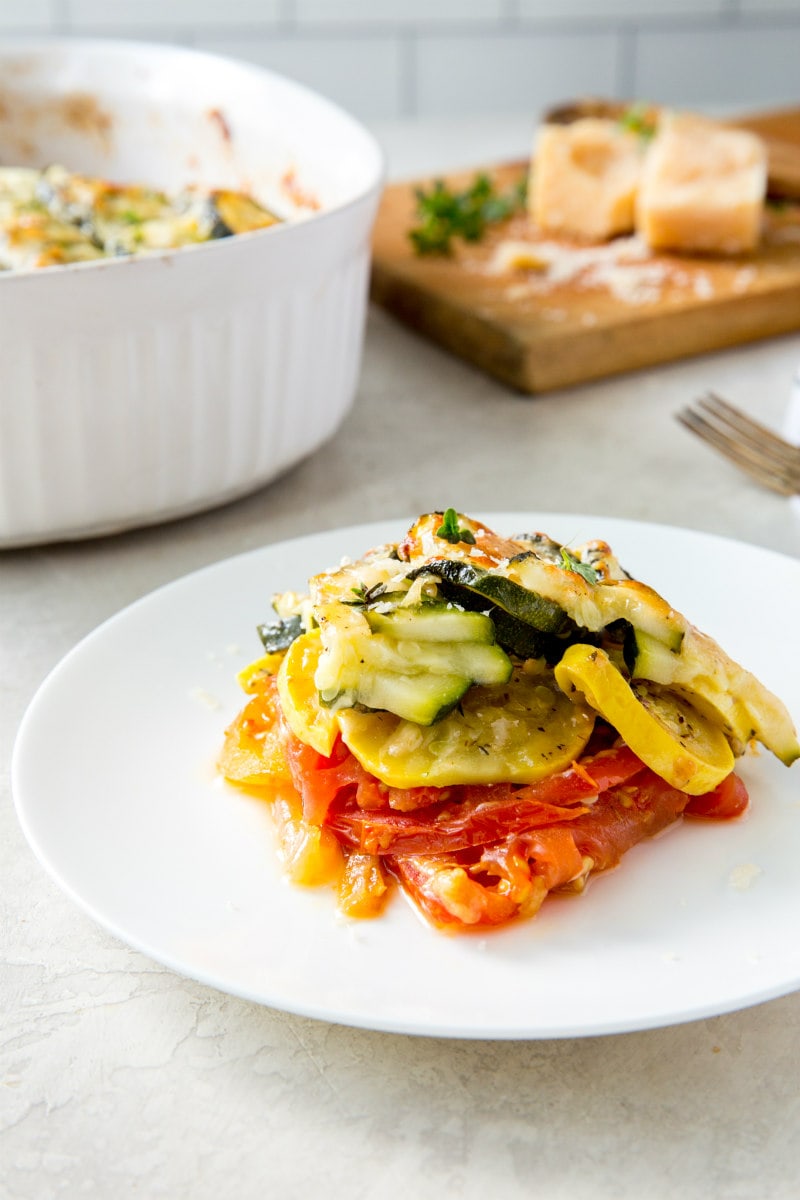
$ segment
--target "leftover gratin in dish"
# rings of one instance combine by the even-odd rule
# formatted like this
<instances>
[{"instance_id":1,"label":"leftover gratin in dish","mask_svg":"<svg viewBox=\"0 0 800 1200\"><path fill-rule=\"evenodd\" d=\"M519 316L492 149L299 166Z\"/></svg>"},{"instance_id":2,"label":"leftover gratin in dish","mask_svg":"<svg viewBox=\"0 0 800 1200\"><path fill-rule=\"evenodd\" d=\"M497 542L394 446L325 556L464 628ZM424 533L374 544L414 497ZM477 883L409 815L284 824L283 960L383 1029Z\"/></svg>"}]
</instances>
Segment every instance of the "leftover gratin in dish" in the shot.
<instances>
[{"instance_id":1,"label":"leftover gratin in dish","mask_svg":"<svg viewBox=\"0 0 800 1200\"><path fill-rule=\"evenodd\" d=\"M177 196L138 184L120 184L71 172L59 164L43 168L0 167L0 270L19 270L56 266L194 245L275 225L280 219L245 192L188 188Z\"/></svg>"},{"instance_id":2,"label":"leftover gratin in dish","mask_svg":"<svg viewBox=\"0 0 800 1200\"><path fill-rule=\"evenodd\" d=\"M569 548L538 532L507 536L450 509L420 517L397 544L382 545L311 578L307 594L285 593L273 598L278 620L258 627L265 653L239 675L249 699L226 733L219 769L230 782L257 791L270 802L285 870L296 883L332 883L345 914L375 916L397 885L436 927L458 930L483 928L534 915L550 892L581 892L590 876L616 866L627 849L683 818L737 818L748 806L747 790L735 770L737 758L760 743L789 767L800 755L796 731L784 704L652 589L629 575L603 540Z\"/></svg>"}]
</instances>

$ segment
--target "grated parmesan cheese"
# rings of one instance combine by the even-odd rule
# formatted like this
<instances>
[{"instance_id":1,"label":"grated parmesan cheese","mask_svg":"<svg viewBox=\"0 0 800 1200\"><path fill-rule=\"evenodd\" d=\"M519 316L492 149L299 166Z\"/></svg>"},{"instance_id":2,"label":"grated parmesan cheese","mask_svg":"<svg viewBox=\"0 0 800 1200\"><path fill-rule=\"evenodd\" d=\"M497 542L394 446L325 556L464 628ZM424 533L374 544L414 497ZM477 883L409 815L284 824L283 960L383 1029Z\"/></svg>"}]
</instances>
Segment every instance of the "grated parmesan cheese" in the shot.
<instances>
[{"instance_id":1,"label":"grated parmesan cheese","mask_svg":"<svg viewBox=\"0 0 800 1200\"><path fill-rule=\"evenodd\" d=\"M734 276L732 287L735 293L741 293L749 289L756 277L756 273L754 267L745 267L739 269Z\"/></svg>"},{"instance_id":2,"label":"grated parmesan cheese","mask_svg":"<svg viewBox=\"0 0 800 1200\"><path fill-rule=\"evenodd\" d=\"M494 275L515 272L524 276L526 282L508 287L504 294L510 300L550 295L560 288L569 286L581 291L604 291L627 306L639 307L658 303L668 286L688 289L698 300L710 300L715 294L714 284L707 271L656 257L639 236L631 236L594 246L564 244L551 241L501 243L485 270ZM746 290L755 276L754 268L741 268L737 273L734 290ZM565 309L555 306L541 309L543 319L554 322L566 320L570 313ZM581 324L588 327L597 324L597 315L589 312L580 317ZM529 269L528 264L536 261L536 270Z\"/></svg>"},{"instance_id":3,"label":"grated parmesan cheese","mask_svg":"<svg viewBox=\"0 0 800 1200\"><path fill-rule=\"evenodd\" d=\"M714 287L708 275L704 272L699 272L694 276L693 285L693 290L695 295L700 299L710 299L714 294Z\"/></svg>"},{"instance_id":4,"label":"grated parmesan cheese","mask_svg":"<svg viewBox=\"0 0 800 1200\"><path fill-rule=\"evenodd\" d=\"M745 891L750 889L758 878L763 872L762 868L755 864L751 863L738 864L730 873L729 878L729 885L736 890L741 891Z\"/></svg>"}]
</instances>

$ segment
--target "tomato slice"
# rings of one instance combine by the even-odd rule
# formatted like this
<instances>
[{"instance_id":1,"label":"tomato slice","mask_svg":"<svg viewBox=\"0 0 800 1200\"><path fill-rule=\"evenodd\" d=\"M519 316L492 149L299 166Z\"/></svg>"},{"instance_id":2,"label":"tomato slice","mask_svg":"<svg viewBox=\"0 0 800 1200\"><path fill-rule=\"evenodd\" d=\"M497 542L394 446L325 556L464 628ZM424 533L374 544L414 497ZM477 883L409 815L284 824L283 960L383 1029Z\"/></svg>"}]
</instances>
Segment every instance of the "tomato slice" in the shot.
<instances>
[{"instance_id":1,"label":"tomato slice","mask_svg":"<svg viewBox=\"0 0 800 1200\"><path fill-rule=\"evenodd\" d=\"M524 836L525 853L535 872L544 882L548 891L565 887L577 879L583 881L591 865L585 862L584 857L576 844L576 838L570 826L554 826L549 828L531 831Z\"/></svg>"},{"instance_id":2,"label":"tomato slice","mask_svg":"<svg viewBox=\"0 0 800 1200\"><path fill-rule=\"evenodd\" d=\"M745 783L733 772L712 791L703 795L691 798L685 810L685 816L700 818L733 819L743 814L749 805L749 796Z\"/></svg>"},{"instance_id":3,"label":"tomato slice","mask_svg":"<svg viewBox=\"0 0 800 1200\"><path fill-rule=\"evenodd\" d=\"M404 856L388 861L404 889L424 915L439 926L471 928L504 924L520 915L533 916L547 895L547 888L542 880L534 876L527 861L512 842L491 863L482 859L476 864L462 864L456 856Z\"/></svg>"},{"instance_id":4,"label":"tomato slice","mask_svg":"<svg viewBox=\"0 0 800 1200\"><path fill-rule=\"evenodd\" d=\"M589 810L579 802L597 795L644 770L641 762L625 745L600 753L564 771L533 784L516 787L506 784L454 787L447 790L447 800L410 812L381 809L365 811L352 804L336 806L330 812L326 822L344 843L364 853L381 854L437 854L495 842L534 828L575 819Z\"/></svg>"},{"instance_id":5,"label":"tomato slice","mask_svg":"<svg viewBox=\"0 0 800 1200\"><path fill-rule=\"evenodd\" d=\"M479 851L460 851L433 856L397 855L386 860L415 904L436 924L459 928L489 926L533 915L551 890L581 879L590 871L604 870L616 865L628 848L672 824L681 814L690 798L646 769L630 781L605 791L591 809L582 811L571 821L535 829Z\"/></svg>"},{"instance_id":6,"label":"tomato slice","mask_svg":"<svg viewBox=\"0 0 800 1200\"><path fill-rule=\"evenodd\" d=\"M575 818L588 810L581 806L566 808L530 800L514 804L505 798L476 804L468 801L409 813L391 811L369 812L358 810L331 813L327 824L344 843L369 854L436 854L491 843L501 838L532 828Z\"/></svg>"},{"instance_id":7,"label":"tomato slice","mask_svg":"<svg viewBox=\"0 0 800 1200\"><path fill-rule=\"evenodd\" d=\"M683 812L690 798L685 792L673 787L648 768L628 784L609 790L586 816L580 818L569 828L581 856L592 858L592 871L603 871L616 866L624 854L637 843L660 832L674 822Z\"/></svg>"},{"instance_id":8,"label":"tomato slice","mask_svg":"<svg viewBox=\"0 0 800 1200\"><path fill-rule=\"evenodd\" d=\"M304 821L313 825L323 825L331 804L339 792L347 785L357 783L365 772L340 741L336 743L331 756L326 756L301 741L286 728L283 732L284 751L294 785L302 800Z\"/></svg>"}]
</instances>

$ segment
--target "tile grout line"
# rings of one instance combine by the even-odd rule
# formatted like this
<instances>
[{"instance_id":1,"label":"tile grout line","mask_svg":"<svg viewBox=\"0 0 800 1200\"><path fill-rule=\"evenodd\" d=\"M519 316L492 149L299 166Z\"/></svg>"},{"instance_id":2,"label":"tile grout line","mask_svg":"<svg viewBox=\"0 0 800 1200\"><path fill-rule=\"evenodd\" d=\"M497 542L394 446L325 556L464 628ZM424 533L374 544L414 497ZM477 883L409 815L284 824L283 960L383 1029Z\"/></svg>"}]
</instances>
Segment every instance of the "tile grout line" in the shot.
<instances>
[{"instance_id":1,"label":"tile grout line","mask_svg":"<svg viewBox=\"0 0 800 1200\"><path fill-rule=\"evenodd\" d=\"M71 24L69 6L69 0L51 0L51 19L52 33L59 35L63 35L69 32Z\"/></svg>"},{"instance_id":2,"label":"tile grout line","mask_svg":"<svg viewBox=\"0 0 800 1200\"><path fill-rule=\"evenodd\" d=\"M400 91L399 100L401 117L414 117L418 115L418 82L417 59L417 36L415 32L411 32L400 37L399 45L401 58L400 69Z\"/></svg>"},{"instance_id":3,"label":"tile grout line","mask_svg":"<svg viewBox=\"0 0 800 1200\"><path fill-rule=\"evenodd\" d=\"M618 51L617 78L618 96L623 99L635 99L637 95L638 61L638 28L633 25L622 25L618 32Z\"/></svg>"},{"instance_id":4,"label":"tile grout line","mask_svg":"<svg viewBox=\"0 0 800 1200\"><path fill-rule=\"evenodd\" d=\"M298 27L298 17L297 13L296 0L278 0L277 23L277 31L281 34L297 31Z\"/></svg>"}]
</instances>

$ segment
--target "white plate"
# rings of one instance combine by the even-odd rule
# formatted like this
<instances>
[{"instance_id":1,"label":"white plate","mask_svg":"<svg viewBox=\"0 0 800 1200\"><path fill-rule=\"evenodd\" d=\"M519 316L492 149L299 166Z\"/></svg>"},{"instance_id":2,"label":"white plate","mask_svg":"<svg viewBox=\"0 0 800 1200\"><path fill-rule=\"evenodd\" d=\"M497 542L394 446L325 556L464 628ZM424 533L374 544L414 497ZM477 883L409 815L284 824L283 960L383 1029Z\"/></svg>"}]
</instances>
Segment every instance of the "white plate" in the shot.
<instances>
[{"instance_id":1,"label":"white plate","mask_svg":"<svg viewBox=\"0 0 800 1200\"><path fill-rule=\"evenodd\" d=\"M447 936L424 925L399 895L381 920L354 923L338 917L330 891L298 889L281 879L264 802L242 795L216 778L214 764L224 727L241 705L234 672L259 651L254 625L268 616L273 591L303 587L307 575L401 533L403 521L326 533L266 548L208 568L147 596L96 630L58 665L29 707L14 750L13 783L20 821L41 863L78 904L116 936L182 974L259 1003L331 1021L390 1031L465 1037L538 1038L621 1032L679 1022L729 1011L790 992L800 986L800 768L789 772L767 754L742 764L752 798L752 811L738 823L684 823L630 852L619 869L595 880L583 896L550 899L535 920L485 935ZM678 529L573 515L501 514L485 518L499 530L543 529L563 541L607 537L632 573L651 583L785 698L796 720L800 712L799 562L751 546Z\"/></svg>"}]
</instances>

